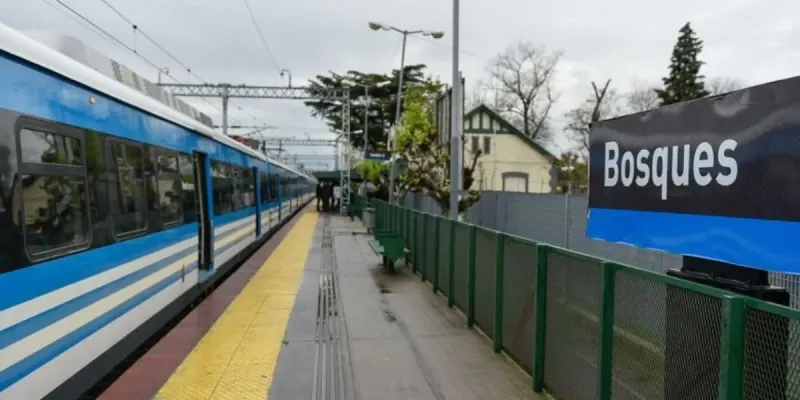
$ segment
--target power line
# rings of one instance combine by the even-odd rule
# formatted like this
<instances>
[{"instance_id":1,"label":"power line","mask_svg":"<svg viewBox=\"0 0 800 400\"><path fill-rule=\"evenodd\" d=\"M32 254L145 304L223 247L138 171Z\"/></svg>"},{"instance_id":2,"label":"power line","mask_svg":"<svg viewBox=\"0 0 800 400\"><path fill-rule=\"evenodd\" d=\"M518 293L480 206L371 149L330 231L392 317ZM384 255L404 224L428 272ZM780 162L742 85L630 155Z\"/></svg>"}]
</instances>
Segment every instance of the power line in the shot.
<instances>
[{"instance_id":1,"label":"power line","mask_svg":"<svg viewBox=\"0 0 800 400\"><path fill-rule=\"evenodd\" d=\"M255 27L257 31L262 43L266 50L271 61L277 70L280 71L281 69L274 57L259 25L249 4L248 0L243 0L243 1L250 16L251 20Z\"/></svg>"},{"instance_id":2,"label":"power line","mask_svg":"<svg viewBox=\"0 0 800 400\"><path fill-rule=\"evenodd\" d=\"M138 25L133 22L123 14L116 8L106 0L100 0L107 6L115 13L133 27L134 31L140 33L143 37L149 41L179 65L185 69L189 74L194 76L202 82L206 82L204 79L192 71L192 69L183 63L175 56L156 41L145 32L138 27Z\"/></svg>"},{"instance_id":3,"label":"power line","mask_svg":"<svg viewBox=\"0 0 800 400\"><path fill-rule=\"evenodd\" d=\"M54 0L65 9L72 13L72 15L57 7L47 0L43 0L46 4L64 14L102 38L111 42L119 47L132 53L150 66L157 70L162 70L162 67L158 65L113 35L61 0ZM105 3L116 13L138 31L141 32L128 18L123 15L115 8L109 4L104 0L100 0ZM149 40L155 44L163 51L175 59L170 53L148 36L144 36ZM222 112L219 106L208 101L208 99L201 99L206 103L213 107L218 111ZM171 80L177 83L182 83L167 72L165 75ZM91 28L88 27L84 24L88 24ZM187 68L188 72L191 69ZM178 61L182 66L184 65Z\"/></svg>"},{"instance_id":4,"label":"power line","mask_svg":"<svg viewBox=\"0 0 800 400\"><path fill-rule=\"evenodd\" d=\"M115 7L107 0L99 0L113 11L118 16L130 25L134 29L134 34L139 33L146 39L160 50L179 65L186 70L189 75L193 76L201 82L205 83L208 82L196 73L189 67L144 31L135 23ZM207 99L202 99L202 101L214 107L216 110L221 112L221 109L218 105L214 104ZM180 83L175 78L170 75L169 71L165 71L165 75L169 76L174 81ZM138 52L135 48L131 51L138 54ZM161 70L160 66L155 68Z\"/></svg>"}]
</instances>

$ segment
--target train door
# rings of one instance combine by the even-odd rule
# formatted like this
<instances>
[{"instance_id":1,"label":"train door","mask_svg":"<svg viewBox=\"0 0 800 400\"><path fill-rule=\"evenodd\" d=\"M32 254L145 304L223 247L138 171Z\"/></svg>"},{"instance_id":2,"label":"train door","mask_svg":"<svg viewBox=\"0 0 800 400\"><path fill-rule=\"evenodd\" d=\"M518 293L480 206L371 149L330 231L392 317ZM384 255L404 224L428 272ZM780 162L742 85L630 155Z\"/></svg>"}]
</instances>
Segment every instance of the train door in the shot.
<instances>
[{"instance_id":1,"label":"train door","mask_svg":"<svg viewBox=\"0 0 800 400\"><path fill-rule=\"evenodd\" d=\"M206 271L213 268L213 227L211 221L211 214L213 213L211 195L209 184L210 180L209 176L210 164L207 154L194 152L193 157L193 164L195 183L196 202L198 210L198 230L199 270Z\"/></svg>"},{"instance_id":2,"label":"train door","mask_svg":"<svg viewBox=\"0 0 800 400\"><path fill-rule=\"evenodd\" d=\"M253 180L252 184L254 189L255 205L256 232L256 237L260 239L262 232L261 213L262 207L261 202L263 201L261 198L261 192L260 171L255 167L251 167Z\"/></svg>"}]
</instances>

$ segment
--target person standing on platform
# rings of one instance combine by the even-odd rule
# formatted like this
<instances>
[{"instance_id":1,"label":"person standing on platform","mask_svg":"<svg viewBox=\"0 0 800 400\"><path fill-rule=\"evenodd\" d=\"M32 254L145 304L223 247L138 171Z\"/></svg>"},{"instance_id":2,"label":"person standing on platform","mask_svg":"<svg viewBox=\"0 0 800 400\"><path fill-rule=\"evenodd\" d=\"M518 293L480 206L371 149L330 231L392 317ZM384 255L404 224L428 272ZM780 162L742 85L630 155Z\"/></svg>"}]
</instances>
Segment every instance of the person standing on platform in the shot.
<instances>
[{"instance_id":1,"label":"person standing on platform","mask_svg":"<svg viewBox=\"0 0 800 400\"><path fill-rule=\"evenodd\" d=\"M330 187L330 182L326 182L322 188L322 194L323 212L329 212L330 210L330 198L332 194L331 185Z\"/></svg>"},{"instance_id":2,"label":"person standing on platform","mask_svg":"<svg viewBox=\"0 0 800 400\"><path fill-rule=\"evenodd\" d=\"M318 182L316 186L316 208L317 212L321 212L322 210L321 205L323 188L323 184L322 182Z\"/></svg>"},{"instance_id":3,"label":"person standing on platform","mask_svg":"<svg viewBox=\"0 0 800 400\"><path fill-rule=\"evenodd\" d=\"M338 211L340 206L341 200L341 186L337 185L333 187L333 193L334 211Z\"/></svg>"}]
</instances>

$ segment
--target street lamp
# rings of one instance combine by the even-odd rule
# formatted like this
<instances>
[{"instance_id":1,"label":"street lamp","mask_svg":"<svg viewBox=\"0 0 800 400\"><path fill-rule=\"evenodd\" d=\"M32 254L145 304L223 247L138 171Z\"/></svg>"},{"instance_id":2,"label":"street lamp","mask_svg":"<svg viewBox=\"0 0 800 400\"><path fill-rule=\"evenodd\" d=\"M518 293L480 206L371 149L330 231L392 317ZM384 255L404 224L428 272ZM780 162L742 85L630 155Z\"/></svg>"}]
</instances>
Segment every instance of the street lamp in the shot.
<instances>
[{"instance_id":1,"label":"street lamp","mask_svg":"<svg viewBox=\"0 0 800 400\"><path fill-rule=\"evenodd\" d=\"M169 71L170 72L168 67L163 67L158 70L158 84L161 84L162 82L162 74L164 74L169 75Z\"/></svg>"},{"instance_id":2,"label":"street lamp","mask_svg":"<svg viewBox=\"0 0 800 400\"><path fill-rule=\"evenodd\" d=\"M463 170L462 165L463 156L461 143L463 138L463 109L463 88L459 65L459 46L460 24L460 0L453 0L453 18L452 33L453 37L452 54L452 82L451 133L450 182L451 186L450 199L450 219L454 220L458 220L458 211L459 193L462 189L462 180L461 175Z\"/></svg>"},{"instance_id":3,"label":"street lamp","mask_svg":"<svg viewBox=\"0 0 800 400\"><path fill-rule=\"evenodd\" d=\"M290 71L286 69L281 69L280 72L280 76L283 77L285 73L286 74L288 75L288 87L291 87L292 80L292 76L291 71Z\"/></svg>"},{"instance_id":4,"label":"street lamp","mask_svg":"<svg viewBox=\"0 0 800 400\"><path fill-rule=\"evenodd\" d=\"M424 36L429 36L435 39L440 39L444 37L444 32L438 31L412 30L414 31L404 30L391 26L375 22L369 22L368 25L374 31L388 31L392 30L403 35L401 58L401 63L399 71L396 111L394 127L395 133L399 125L402 100L403 81L405 62L405 54L407 39L408 35L420 34ZM392 153L390 171L389 196L390 204L394 199L394 185L396 164L394 155ZM392 137L392 152L396 151L396 133Z\"/></svg>"}]
</instances>

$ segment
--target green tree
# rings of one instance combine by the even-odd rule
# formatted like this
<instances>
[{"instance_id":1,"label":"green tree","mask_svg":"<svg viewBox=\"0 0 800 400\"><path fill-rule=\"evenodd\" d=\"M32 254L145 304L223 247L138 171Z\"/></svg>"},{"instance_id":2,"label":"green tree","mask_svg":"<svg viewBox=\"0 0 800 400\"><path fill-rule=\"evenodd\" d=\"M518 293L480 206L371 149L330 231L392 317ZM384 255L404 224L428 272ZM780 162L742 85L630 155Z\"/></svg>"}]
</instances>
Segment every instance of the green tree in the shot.
<instances>
[{"instance_id":1,"label":"green tree","mask_svg":"<svg viewBox=\"0 0 800 400\"><path fill-rule=\"evenodd\" d=\"M618 97L615 91L609 87L611 81L607 80L601 88L592 81L591 84L593 91L592 96L588 98L579 106L569 111L564 115L567 120L566 130L572 140L577 146L579 151L588 158L589 151L591 124L598 121L610 118L618 114Z\"/></svg>"},{"instance_id":2,"label":"green tree","mask_svg":"<svg viewBox=\"0 0 800 400\"><path fill-rule=\"evenodd\" d=\"M555 160L555 165L558 170L558 180L557 191L563 193L588 193L588 166L584 158L578 152L564 152L559 158Z\"/></svg>"},{"instance_id":3,"label":"green tree","mask_svg":"<svg viewBox=\"0 0 800 400\"><path fill-rule=\"evenodd\" d=\"M409 88L404 97L404 111L397 134L397 164L404 166L398 169L398 174L395 186L395 197L401 199L409 192L424 194L434 199L445 213L449 211L450 182L449 177L450 156L448 147L438 144L433 118L433 101L435 94L423 87ZM475 181L473 175L480 156L480 151L464 161L462 176L462 187L466 193L458 202L459 215L464 213L467 209L480 199L481 192L471 189ZM380 187L388 187L388 169L386 165L382 165L369 161L360 164L359 171L370 181Z\"/></svg>"},{"instance_id":4,"label":"green tree","mask_svg":"<svg viewBox=\"0 0 800 400\"><path fill-rule=\"evenodd\" d=\"M399 70L393 70L390 74L368 73L352 70L342 74L331 72L327 75L320 75L310 81L309 87L314 88L339 89L349 87L351 103L350 112L350 132L364 130L365 97L364 85L369 86L368 140L371 148L382 149L386 148L386 134L395 122ZM311 110L311 115L325 121L331 130L337 131L341 130L342 116L342 106L340 102L327 100L305 101L305 103ZM412 88L422 88L426 91L435 92L439 90L442 84L425 74L425 64L404 66L404 92ZM363 134L351 135L351 142L355 148L363 148ZM345 82L356 83L349 85Z\"/></svg>"},{"instance_id":5,"label":"green tree","mask_svg":"<svg viewBox=\"0 0 800 400\"><path fill-rule=\"evenodd\" d=\"M688 22L680 30L680 35L672 53L669 77L662 78L664 89L655 89L656 93L661 101L662 106L709 96L709 92L705 89L704 76L699 73L703 63L698 58L703 46L702 40L698 39Z\"/></svg>"}]
</instances>

